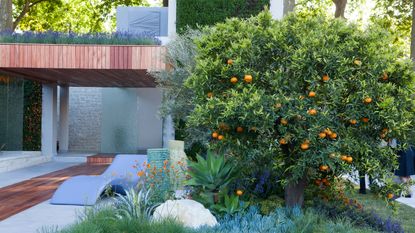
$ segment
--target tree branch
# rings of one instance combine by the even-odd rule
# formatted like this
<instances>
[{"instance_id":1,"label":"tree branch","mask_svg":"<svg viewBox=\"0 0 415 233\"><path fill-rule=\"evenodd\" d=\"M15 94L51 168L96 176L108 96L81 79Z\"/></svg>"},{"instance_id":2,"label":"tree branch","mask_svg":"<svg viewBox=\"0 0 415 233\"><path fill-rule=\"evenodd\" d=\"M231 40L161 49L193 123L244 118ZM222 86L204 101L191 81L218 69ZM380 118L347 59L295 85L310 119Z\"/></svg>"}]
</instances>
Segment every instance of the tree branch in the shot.
<instances>
[{"instance_id":1,"label":"tree branch","mask_svg":"<svg viewBox=\"0 0 415 233\"><path fill-rule=\"evenodd\" d=\"M21 12L20 13L16 19L13 23L13 31L14 31L20 22L24 17L30 10L30 8L34 6L39 3L46 1L48 0L39 0L31 2L29 1L31 0L26 0Z\"/></svg>"}]
</instances>

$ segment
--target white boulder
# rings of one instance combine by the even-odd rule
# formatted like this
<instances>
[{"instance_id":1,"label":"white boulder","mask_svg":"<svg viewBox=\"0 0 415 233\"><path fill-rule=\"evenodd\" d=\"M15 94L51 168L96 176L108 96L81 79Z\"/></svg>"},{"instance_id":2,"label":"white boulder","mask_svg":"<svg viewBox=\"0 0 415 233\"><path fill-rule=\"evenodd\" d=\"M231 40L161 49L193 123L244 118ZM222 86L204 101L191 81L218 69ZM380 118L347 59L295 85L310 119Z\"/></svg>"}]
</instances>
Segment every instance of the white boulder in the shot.
<instances>
[{"instance_id":1,"label":"white boulder","mask_svg":"<svg viewBox=\"0 0 415 233\"><path fill-rule=\"evenodd\" d=\"M207 209L200 203L193 200L185 199L180 200L169 200L157 207L153 215L153 220L158 220L166 218L170 218L175 219L183 224L188 227L194 228L198 228L205 225L210 226L216 226L217 222L216 218L212 215L210 211Z\"/></svg>"}]
</instances>

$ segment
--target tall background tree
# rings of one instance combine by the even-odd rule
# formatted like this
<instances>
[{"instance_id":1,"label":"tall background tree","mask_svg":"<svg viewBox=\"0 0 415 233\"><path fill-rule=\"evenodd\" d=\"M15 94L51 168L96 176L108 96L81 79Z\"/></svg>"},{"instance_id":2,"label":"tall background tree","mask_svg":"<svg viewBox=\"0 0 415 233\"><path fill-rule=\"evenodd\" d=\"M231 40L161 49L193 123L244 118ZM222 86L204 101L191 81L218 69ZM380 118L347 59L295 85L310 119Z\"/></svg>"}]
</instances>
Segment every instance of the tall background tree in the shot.
<instances>
[{"instance_id":1,"label":"tall background tree","mask_svg":"<svg viewBox=\"0 0 415 233\"><path fill-rule=\"evenodd\" d=\"M26 30L42 31L46 30L61 31L88 32L94 32L113 31L115 28L115 8L118 6L143 6L148 5L147 0L0 0L0 31L7 30L13 31L17 29Z\"/></svg>"}]
</instances>

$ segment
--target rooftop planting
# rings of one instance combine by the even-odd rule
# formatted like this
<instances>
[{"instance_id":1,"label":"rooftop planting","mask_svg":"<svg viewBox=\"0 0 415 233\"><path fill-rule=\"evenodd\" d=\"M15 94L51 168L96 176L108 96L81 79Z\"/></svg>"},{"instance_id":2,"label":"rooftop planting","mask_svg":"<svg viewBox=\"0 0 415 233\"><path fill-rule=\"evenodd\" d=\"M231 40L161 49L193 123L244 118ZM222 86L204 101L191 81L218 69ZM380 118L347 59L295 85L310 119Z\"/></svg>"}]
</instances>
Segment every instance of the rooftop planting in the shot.
<instances>
[{"instance_id":1,"label":"rooftop planting","mask_svg":"<svg viewBox=\"0 0 415 233\"><path fill-rule=\"evenodd\" d=\"M38 32L26 31L21 33L13 32L0 32L0 43L28 43L51 44L92 44L115 45L160 45L160 41L152 35L148 34L134 34L121 32L109 33L92 33L82 34L71 32L67 33L50 31L42 32Z\"/></svg>"}]
</instances>

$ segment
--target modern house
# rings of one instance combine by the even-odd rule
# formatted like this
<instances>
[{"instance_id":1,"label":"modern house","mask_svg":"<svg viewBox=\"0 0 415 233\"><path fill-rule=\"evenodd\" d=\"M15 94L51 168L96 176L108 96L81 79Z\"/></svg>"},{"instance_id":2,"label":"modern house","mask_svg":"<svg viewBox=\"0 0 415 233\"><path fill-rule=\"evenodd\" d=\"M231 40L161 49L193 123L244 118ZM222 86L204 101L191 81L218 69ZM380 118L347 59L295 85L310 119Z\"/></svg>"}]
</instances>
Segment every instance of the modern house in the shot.
<instances>
[{"instance_id":1,"label":"modern house","mask_svg":"<svg viewBox=\"0 0 415 233\"><path fill-rule=\"evenodd\" d=\"M175 137L171 118L162 119L157 112L162 100L162 90L156 87L155 79L149 75L149 71L155 72L168 68L164 61L165 43L175 34L176 0L170 0L168 8L121 7L117 8L117 30L121 32L146 33L156 34L163 45L105 45L43 44L0 44L0 172L53 160L73 159L80 161L86 159L82 155L101 153L135 153L142 152L149 148L156 148L166 146L166 142ZM24 105L23 101L24 87L22 80L33 80L42 83L41 151L24 152L22 146L23 119ZM282 0L272 0L270 8L276 18L282 18Z\"/></svg>"}]
</instances>

